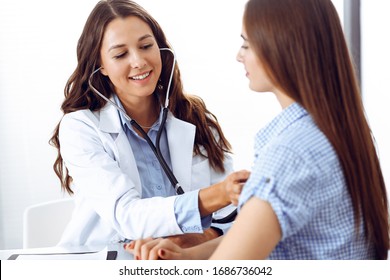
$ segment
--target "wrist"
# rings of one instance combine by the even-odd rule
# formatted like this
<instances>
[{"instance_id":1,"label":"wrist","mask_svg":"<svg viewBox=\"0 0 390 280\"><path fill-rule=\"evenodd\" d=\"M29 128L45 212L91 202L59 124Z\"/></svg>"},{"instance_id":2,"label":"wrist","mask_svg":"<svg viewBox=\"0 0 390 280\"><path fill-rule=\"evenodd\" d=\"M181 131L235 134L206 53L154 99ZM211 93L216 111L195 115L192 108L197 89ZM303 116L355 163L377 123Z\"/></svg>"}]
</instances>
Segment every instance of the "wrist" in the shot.
<instances>
[{"instance_id":1,"label":"wrist","mask_svg":"<svg viewBox=\"0 0 390 280\"><path fill-rule=\"evenodd\" d=\"M218 210L230 204L231 202L226 190L225 191L225 186L224 182L220 182L206 188L200 189L198 194L199 204L199 208L201 216L202 217L209 215Z\"/></svg>"},{"instance_id":2,"label":"wrist","mask_svg":"<svg viewBox=\"0 0 390 280\"><path fill-rule=\"evenodd\" d=\"M222 198L224 206L226 206L230 204L231 204L230 198L226 189L225 182L226 181L221 181L223 182L218 183L218 186L220 190L220 197Z\"/></svg>"}]
</instances>

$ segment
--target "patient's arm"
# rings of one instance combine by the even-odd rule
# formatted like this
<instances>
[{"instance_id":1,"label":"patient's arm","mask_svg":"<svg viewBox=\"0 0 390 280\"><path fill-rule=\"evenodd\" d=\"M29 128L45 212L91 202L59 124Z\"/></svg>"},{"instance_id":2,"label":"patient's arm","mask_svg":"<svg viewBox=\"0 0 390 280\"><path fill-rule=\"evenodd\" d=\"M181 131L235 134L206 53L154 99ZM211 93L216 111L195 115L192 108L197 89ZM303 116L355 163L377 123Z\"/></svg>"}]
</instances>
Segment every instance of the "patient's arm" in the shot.
<instances>
[{"instance_id":1,"label":"patient's arm","mask_svg":"<svg viewBox=\"0 0 390 280\"><path fill-rule=\"evenodd\" d=\"M170 259L174 260L179 259L257 259L266 259L281 239L281 229L277 218L270 204L253 196L242 208L233 225L226 235L186 249L182 248L170 240L161 238L155 239L150 238L136 241L129 244L126 249L135 255L135 259Z\"/></svg>"},{"instance_id":2,"label":"patient's arm","mask_svg":"<svg viewBox=\"0 0 390 280\"><path fill-rule=\"evenodd\" d=\"M256 197L253 197L245 203L231 228L222 240L211 257L211 259L266 259L281 239L281 229L277 217L269 203Z\"/></svg>"}]
</instances>

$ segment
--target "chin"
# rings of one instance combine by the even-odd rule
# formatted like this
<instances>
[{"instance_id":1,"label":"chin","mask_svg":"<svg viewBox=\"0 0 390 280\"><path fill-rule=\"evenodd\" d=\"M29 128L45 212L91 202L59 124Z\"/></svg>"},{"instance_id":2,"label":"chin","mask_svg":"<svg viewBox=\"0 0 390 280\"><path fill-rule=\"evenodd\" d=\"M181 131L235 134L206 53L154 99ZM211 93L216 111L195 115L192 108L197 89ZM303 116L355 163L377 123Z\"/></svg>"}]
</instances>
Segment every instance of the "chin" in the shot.
<instances>
[{"instance_id":1,"label":"chin","mask_svg":"<svg viewBox=\"0 0 390 280\"><path fill-rule=\"evenodd\" d=\"M250 84L249 87L249 89L255 92L262 92L262 90L258 87L254 86Z\"/></svg>"}]
</instances>

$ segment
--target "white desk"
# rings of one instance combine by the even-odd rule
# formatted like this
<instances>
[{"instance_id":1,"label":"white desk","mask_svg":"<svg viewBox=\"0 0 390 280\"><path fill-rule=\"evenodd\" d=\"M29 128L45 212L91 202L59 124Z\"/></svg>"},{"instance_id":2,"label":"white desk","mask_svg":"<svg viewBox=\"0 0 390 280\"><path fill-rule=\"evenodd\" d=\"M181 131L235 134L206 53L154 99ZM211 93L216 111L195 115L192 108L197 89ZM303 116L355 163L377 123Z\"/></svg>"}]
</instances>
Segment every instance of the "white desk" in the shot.
<instances>
[{"instance_id":1,"label":"white desk","mask_svg":"<svg viewBox=\"0 0 390 280\"><path fill-rule=\"evenodd\" d=\"M0 250L0 260L7 260L11 255L16 254L39 254L62 253L66 253L89 252L94 252L99 251L105 248L105 246L79 246L75 247L56 247L38 248L24 249L20 249ZM117 255L116 260L133 260L133 255L125 251L122 244L111 244L107 246L108 251L117 251Z\"/></svg>"},{"instance_id":2,"label":"white desk","mask_svg":"<svg viewBox=\"0 0 390 280\"><path fill-rule=\"evenodd\" d=\"M56 253L64 253L87 252L93 252L102 250L106 246L79 246L77 247L71 247L67 248L59 247L34 248L30 249L20 249L0 250L0 260L7 260L11 255L16 254L33 254ZM113 244L107 246L108 251L117 251L117 256L116 260L133 260L133 255L127 252L123 248L123 244ZM390 260L390 249L388 255L388 260Z\"/></svg>"}]
</instances>

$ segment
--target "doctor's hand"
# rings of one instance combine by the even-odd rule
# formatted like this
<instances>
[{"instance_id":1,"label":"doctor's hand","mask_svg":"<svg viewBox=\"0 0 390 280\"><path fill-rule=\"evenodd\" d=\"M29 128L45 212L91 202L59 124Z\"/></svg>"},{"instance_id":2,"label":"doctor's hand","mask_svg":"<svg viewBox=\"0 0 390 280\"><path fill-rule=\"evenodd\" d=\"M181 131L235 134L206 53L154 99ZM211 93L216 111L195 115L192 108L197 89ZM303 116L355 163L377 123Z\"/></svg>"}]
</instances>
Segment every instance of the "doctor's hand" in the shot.
<instances>
[{"instance_id":1,"label":"doctor's hand","mask_svg":"<svg viewBox=\"0 0 390 280\"><path fill-rule=\"evenodd\" d=\"M156 242L157 239L150 238L135 240L129 243L124 246L125 249L130 252L134 255L134 259L145 259L152 258L150 259L163 258L156 255L155 248L152 252L152 247L157 244L161 246L169 244L169 248L176 248L174 251L177 253L179 249L177 248L187 248L195 246L216 238L220 236L213 228L209 228L205 229L203 233L189 233L171 236L165 237L164 240L168 240L167 244L161 240L161 244ZM180 258L176 253L175 257ZM173 252L169 252L168 254ZM174 245L170 244L173 243Z\"/></svg>"},{"instance_id":2,"label":"doctor's hand","mask_svg":"<svg viewBox=\"0 0 390 280\"><path fill-rule=\"evenodd\" d=\"M159 238L155 239L151 238L142 239L133 241L129 243L124 246L125 250L134 255L134 260L155 260L162 259L169 260L167 259L175 260L179 260L190 259L190 256L185 249L182 248L169 239Z\"/></svg>"},{"instance_id":3,"label":"doctor's hand","mask_svg":"<svg viewBox=\"0 0 390 280\"><path fill-rule=\"evenodd\" d=\"M250 172L246 170L242 170L234 172L227 176L223 182L227 195L230 199L232 204L237 206L238 204L239 197L241 193L243 187L250 175Z\"/></svg>"}]
</instances>

